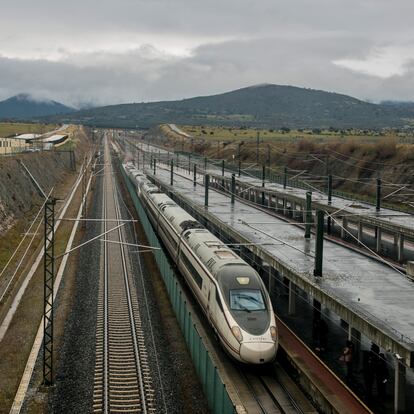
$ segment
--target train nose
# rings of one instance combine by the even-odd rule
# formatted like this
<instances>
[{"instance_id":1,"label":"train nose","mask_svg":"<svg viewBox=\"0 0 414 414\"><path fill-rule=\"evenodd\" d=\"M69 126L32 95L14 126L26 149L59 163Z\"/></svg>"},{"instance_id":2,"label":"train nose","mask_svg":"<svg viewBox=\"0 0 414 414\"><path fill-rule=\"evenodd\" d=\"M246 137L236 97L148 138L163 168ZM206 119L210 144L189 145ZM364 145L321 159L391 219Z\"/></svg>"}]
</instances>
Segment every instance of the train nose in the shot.
<instances>
[{"instance_id":1,"label":"train nose","mask_svg":"<svg viewBox=\"0 0 414 414\"><path fill-rule=\"evenodd\" d=\"M247 363L258 364L263 364L271 361L275 358L276 352L276 344L273 342L253 342L251 343L242 343L240 347L240 355L241 359Z\"/></svg>"}]
</instances>

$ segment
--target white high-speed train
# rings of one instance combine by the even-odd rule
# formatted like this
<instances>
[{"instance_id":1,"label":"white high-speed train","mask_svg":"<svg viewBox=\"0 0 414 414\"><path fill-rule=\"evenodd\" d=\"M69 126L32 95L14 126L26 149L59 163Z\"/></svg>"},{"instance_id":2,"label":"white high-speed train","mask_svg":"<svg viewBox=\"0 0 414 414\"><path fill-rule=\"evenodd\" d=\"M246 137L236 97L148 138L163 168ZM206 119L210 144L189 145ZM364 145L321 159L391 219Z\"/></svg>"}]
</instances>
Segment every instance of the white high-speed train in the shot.
<instances>
[{"instance_id":1,"label":"white high-speed train","mask_svg":"<svg viewBox=\"0 0 414 414\"><path fill-rule=\"evenodd\" d=\"M153 225L179 268L226 351L238 361L251 364L263 364L271 361L275 358L278 345L278 334L271 302L262 280L256 271L166 195L156 186L147 180L144 174L131 163L126 163L123 168L136 187L139 196Z\"/></svg>"}]
</instances>

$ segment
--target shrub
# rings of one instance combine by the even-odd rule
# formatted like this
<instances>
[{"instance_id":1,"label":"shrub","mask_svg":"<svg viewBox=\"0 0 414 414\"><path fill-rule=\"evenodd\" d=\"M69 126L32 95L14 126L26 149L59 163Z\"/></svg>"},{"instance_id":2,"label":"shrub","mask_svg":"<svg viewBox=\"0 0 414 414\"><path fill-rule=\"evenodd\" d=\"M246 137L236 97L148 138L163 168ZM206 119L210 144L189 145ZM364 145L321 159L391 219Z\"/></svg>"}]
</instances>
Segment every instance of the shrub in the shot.
<instances>
[{"instance_id":1,"label":"shrub","mask_svg":"<svg viewBox=\"0 0 414 414\"><path fill-rule=\"evenodd\" d=\"M314 151L315 147L315 144L311 141L308 139L301 139L297 144L297 151L300 152L310 152Z\"/></svg>"},{"instance_id":2,"label":"shrub","mask_svg":"<svg viewBox=\"0 0 414 414\"><path fill-rule=\"evenodd\" d=\"M359 145L355 140L347 140L347 141L343 143L340 147L338 152L339 152L344 155L349 155L356 151L358 149Z\"/></svg>"},{"instance_id":3,"label":"shrub","mask_svg":"<svg viewBox=\"0 0 414 414\"><path fill-rule=\"evenodd\" d=\"M390 158L395 156L397 152L397 140L394 138L381 138L383 139L379 140L375 147L376 152L378 157L381 158Z\"/></svg>"}]
</instances>

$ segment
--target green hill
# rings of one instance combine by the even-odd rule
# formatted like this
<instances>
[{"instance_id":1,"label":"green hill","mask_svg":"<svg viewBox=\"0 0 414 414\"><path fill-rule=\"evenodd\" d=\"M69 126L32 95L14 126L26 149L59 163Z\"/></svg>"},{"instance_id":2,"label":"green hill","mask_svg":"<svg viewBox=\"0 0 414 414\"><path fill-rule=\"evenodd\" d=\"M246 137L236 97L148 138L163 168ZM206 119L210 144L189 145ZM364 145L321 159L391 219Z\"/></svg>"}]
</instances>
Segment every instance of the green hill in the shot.
<instances>
[{"instance_id":1,"label":"green hill","mask_svg":"<svg viewBox=\"0 0 414 414\"><path fill-rule=\"evenodd\" d=\"M74 109L52 100L42 100L42 101L34 99L29 94L20 94L0 102L0 119L6 119L10 120L15 119L30 119L34 117L45 116L73 112Z\"/></svg>"},{"instance_id":2,"label":"green hill","mask_svg":"<svg viewBox=\"0 0 414 414\"><path fill-rule=\"evenodd\" d=\"M47 119L62 122L75 122L99 126L128 127L149 127L155 124L164 123L191 124L215 124L224 125L277 128L283 127L296 128L323 128L332 126L338 128L356 127L364 128L400 127L414 123L414 109L410 108L368 103L345 95L310 89L266 84L249 87L217 95L198 97L176 101L125 104L108 106L79 111L70 114Z\"/></svg>"}]
</instances>

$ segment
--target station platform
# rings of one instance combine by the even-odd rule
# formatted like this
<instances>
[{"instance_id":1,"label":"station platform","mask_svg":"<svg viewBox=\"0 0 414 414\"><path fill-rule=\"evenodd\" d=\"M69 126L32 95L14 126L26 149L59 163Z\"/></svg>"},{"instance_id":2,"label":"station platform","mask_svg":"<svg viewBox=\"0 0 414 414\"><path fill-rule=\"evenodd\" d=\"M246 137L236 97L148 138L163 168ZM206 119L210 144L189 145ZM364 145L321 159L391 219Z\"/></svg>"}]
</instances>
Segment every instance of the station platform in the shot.
<instances>
[{"instance_id":1,"label":"station platform","mask_svg":"<svg viewBox=\"0 0 414 414\"><path fill-rule=\"evenodd\" d=\"M403 275L386 265L325 239L324 246L323 277L313 277L315 246L315 238L305 239L302 230L241 201L236 199L235 204L231 205L229 197L211 189L209 193L209 206L205 207L205 188L200 184L201 176L195 188L190 174L186 175L184 170L174 174L174 184L170 186L170 172L167 165L159 165L154 176L152 170L146 171L150 178L173 196L176 201L205 218L233 240L247 246L252 253L277 272L280 276L289 281L289 309L295 307L291 302L297 301L298 290L305 292L309 297L316 300L346 323L350 338L361 341L361 336L377 344L393 359L397 354L396 365L398 372L395 376L396 392L396 399L400 401L404 382L400 374L414 365L414 321L411 317L414 313L414 284Z\"/></svg>"},{"instance_id":2,"label":"station platform","mask_svg":"<svg viewBox=\"0 0 414 414\"><path fill-rule=\"evenodd\" d=\"M344 383L340 378L336 375L296 336L280 318L276 314L276 319L278 328L280 345L288 358L290 363L294 365L302 375L301 382L308 381L326 398L329 407L339 413L347 413L351 414L364 413L373 413ZM323 406L323 401L319 403Z\"/></svg>"},{"instance_id":3,"label":"station platform","mask_svg":"<svg viewBox=\"0 0 414 414\"><path fill-rule=\"evenodd\" d=\"M378 212L373 204L340 196L333 194L330 201L327 194L310 185L306 188L291 187L289 179L286 187L282 184L265 179L263 188L262 180L258 178L248 170L242 171L240 176L236 173L237 182L243 192L254 193L253 198L259 200L261 193L265 194L267 199L273 198L277 200L276 207L280 207L280 211L287 209L294 214L306 210L306 192L312 192L312 209L322 209L330 214L334 214L336 219L332 221L332 227L340 221L341 230L337 224L336 229L341 238L346 239L349 234L354 233L356 240L366 243L374 251L386 257L390 257L397 262L404 263L408 260L414 260L414 215L404 212L382 207ZM224 178L229 186L231 175L234 171L234 165L229 169L223 169L221 165L197 156L188 157L178 153L174 154L165 150L149 146L145 149L148 158L153 155L165 161L173 159L176 164L184 167L195 163L200 172L207 173L216 179ZM414 278L414 274L410 276Z\"/></svg>"}]
</instances>

